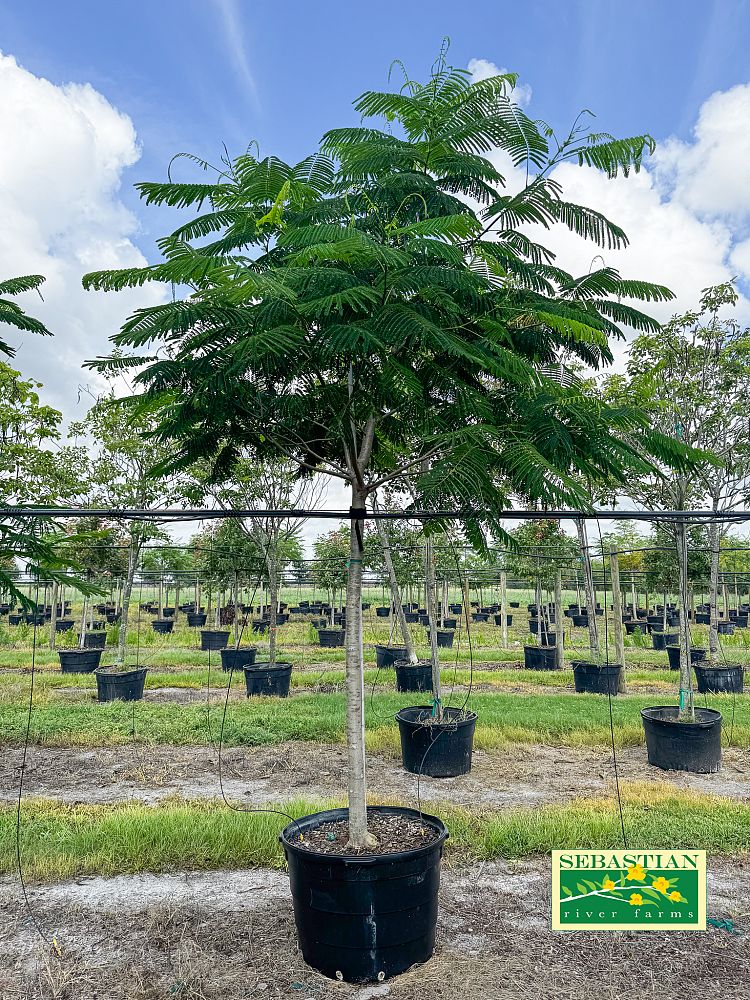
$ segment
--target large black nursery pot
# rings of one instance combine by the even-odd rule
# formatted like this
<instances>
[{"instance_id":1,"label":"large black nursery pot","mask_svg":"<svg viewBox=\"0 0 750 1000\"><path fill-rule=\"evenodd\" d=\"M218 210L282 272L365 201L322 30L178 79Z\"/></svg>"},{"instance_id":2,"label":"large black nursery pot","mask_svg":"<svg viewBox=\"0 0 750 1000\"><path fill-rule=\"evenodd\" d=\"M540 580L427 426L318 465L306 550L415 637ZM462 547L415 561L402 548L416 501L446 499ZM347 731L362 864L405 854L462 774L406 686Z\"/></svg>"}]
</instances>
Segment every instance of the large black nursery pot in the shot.
<instances>
[{"instance_id":1,"label":"large black nursery pot","mask_svg":"<svg viewBox=\"0 0 750 1000\"><path fill-rule=\"evenodd\" d=\"M67 649L58 651L58 655L62 673L90 673L96 669L99 665L102 653L101 649Z\"/></svg>"},{"instance_id":2,"label":"large black nursery pot","mask_svg":"<svg viewBox=\"0 0 750 1000\"><path fill-rule=\"evenodd\" d=\"M697 689L699 693L742 693L744 688L744 669L742 665L734 664L715 666L699 663L694 665L697 682Z\"/></svg>"},{"instance_id":3,"label":"large black nursery pot","mask_svg":"<svg viewBox=\"0 0 750 1000\"><path fill-rule=\"evenodd\" d=\"M503 616L500 614L495 614L494 617L495 625L501 627L503 623ZM508 626L511 626L513 617L512 614L506 614L506 621Z\"/></svg>"},{"instance_id":4,"label":"large black nursery pot","mask_svg":"<svg viewBox=\"0 0 750 1000\"><path fill-rule=\"evenodd\" d=\"M14 614L9 614L8 619L9 625L18 625L25 620L25 614L16 613Z\"/></svg>"},{"instance_id":5,"label":"large black nursery pot","mask_svg":"<svg viewBox=\"0 0 750 1000\"><path fill-rule=\"evenodd\" d=\"M261 695L283 697L287 697L289 693L292 664L287 662L278 661L272 666L268 661L258 662L244 668L247 695L248 697Z\"/></svg>"},{"instance_id":6,"label":"large black nursery pot","mask_svg":"<svg viewBox=\"0 0 750 1000\"><path fill-rule=\"evenodd\" d=\"M206 624L207 616L205 613L197 612L187 612L186 617L187 625L190 627L202 627Z\"/></svg>"},{"instance_id":7,"label":"large black nursery pot","mask_svg":"<svg viewBox=\"0 0 750 1000\"><path fill-rule=\"evenodd\" d=\"M452 648L455 634L454 629L438 629L436 633L437 637L437 646L443 648ZM428 633L428 642L429 640L429 631Z\"/></svg>"},{"instance_id":8,"label":"large black nursery pot","mask_svg":"<svg viewBox=\"0 0 750 1000\"><path fill-rule=\"evenodd\" d=\"M622 668L620 664L611 664L601 665L588 661L572 661L575 691L579 693L589 693L613 695L617 695L620 675Z\"/></svg>"},{"instance_id":9,"label":"large black nursery pot","mask_svg":"<svg viewBox=\"0 0 750 1000\"><path fill-rule=\"evenodd\" d=\"M437 837L425 846L381 855L318 854L305 848L305 838L312 829L329 822L347 819L347 809L328 810L294 821L283 830L280 838L288 865L298 938L304 960L324 975L353 983L381 981L404 972L413 965L428 961L434 952L441 859L447 831L440 819L403 807L369 806L368 814L397 814L426 824L434 829Z\"/></svg>"},{"instance_id":10,"label":"large black nursery pot","mask_svg":"<svg viewBox=\"0 0 750 1000\"><path fill-rule=\"evenodd\" d=\"M375 608L375 612L377 617L386 618L389 616L391 608L389 607L380 606Z\"/></svg>"},{"instance_id":11,"label":"large black nursery pot","mask_svg":"<svg viewBox=\"0 0 750 1000\"><path fill-rule=\"evenodd\" d=\"M256 647L224 647L220 652L223 671L228 672L234 670L240 670L255 663L257 651Z\"/></svg>"},{"instance_id":12,"label":"large black nursery pot","mask_svg":"<svg viewBox=\"0 0 750 1000\"><path fill-rule=\"evenodd\" d=\"M510 601L508 606L511 608L516 609L520 607L520 602L518 601Z\"/></svg>"},{"instance_id":13,"label":"large black nursery pot","mask_svg":"<svg viewBox=\"0 0 750 1000\"><path fill-rule=\"evenodd\" d=\"M432 670L430 661L419 661L413 665L404 659L395 661L394 666L396 674L396 687L398 692L432 692Z\"/></svg>"},{"instance_id":14,"label":"large black nursery pot","mask_svg":"<svg viewBox=\"0 0 750 1000\"><path fill-rule=\"evenodd\" d=\"M554 670L558 669L557 660L557 646L524 646L524 663L525 669L532 670Z\"/></svg>"},{"instance_id":15,"label":"large black nursery pot","mask_svg":"<svg viewBox=\"0 0 750 1000\"><path fill-rule=\"evenodd\" d=\"M443 721L439 724L432 719L432 708L425 706L403 708L396 716L400 733L403 766L408 772L435 777L454 777L471 771L473 741L477 717L475 713L454 708L443 709Z\"/></svg>"},{"instance_id":16,"label":"large black nursery pot","mask_svg":"<svg viewBox=\"0 0 750 1000\"><path fill-rule=\"evenodd\" d=\"M457 618L449 617L443 618L443 628L455 630L457 627L458 622Z\"/></svg>"},{"instance_id":17,"label":"large black nursery pot","mask_svg":"<svg viewBox=\"0 0 750 1000\"><path fill-rule=\"evenodd\" d=\"M255 620L251 622L251 631L258 634L265 634L268 630L270 626L270 621L266 619L262 619L260 620Z\"/></svg>"},{"instance_id":18,"label":"large black nursery pot","mask_svg":"<svg viewBox=\"0 0 750 1000\"><path fill-rule=\"evenodd\" d=\"M638 633L645 634L647 630L647 623L643 621L628 620L624 622L625 630L627 634L631 634Z\"/></svg>"},{"instance_id":19,"label":"large black nursery pot","mask_svg":"<svg viewBox=\"0 0 750 1000\"><path fill-rule=\"evenodd\" d=\"M727 635L734 635L735 622L724 622L719 622L717 625L717 633Z\"/></svg>"},{"instance_id":20,"label":"large black nursery pot","mask_svg":"<svg viewBox=\"0 0 750 1000\"><path fill-rule=\"evenodd\" d=\"M58 618L55 623L55 632L62 633L70 630L74 627L75 623L74 619L68 619Z\"/></svg>"},{"instance_id":21,"label":"large black nursery pot","mask_svg":"<svg viewBox=\"0 0 750 1000\"><path fill-rule=\"evenodd\" d=\"M375 645L376 661L376 666L381 669L387 669L393 667L396 661L405 659L407 655L407 651L406 647L400 646L395 646Z\"/></svg>"},{"instance_id":22,"label":"large black nursery pot","mask_svg":"<svg viewBox=\"0 0 750 1000\"><path fill-rule=\"evenodd\" d=\"M557 643L557 631L547 631L542 633L540 640L540 645L545 647L550 646L555 646ZM565 632L561 633L563 645L565 644Z\"/></svg>"},{"instance_id":23,"label":"large black nursery pot","mask_svg":"<svg viewBox=\"0 0 750 1000\"><path fill-rule=\"evenodd\" d=\"M680 662L680 645L667 645L666 648L668 654L670 670L679 670ZM706 649L692 647L690 651L691 655L691 665L703 661L706 654Z\"/></svg>"},{"instance_id":24,"label":"large black nursery pot","mask_svg":"<svg viewBox=\"0 0 750 1000\"><path fill-rule=\"evenodd\" d=\"M652 645L655 650L663 650L674 644L677 644L679 637L677 633L663 632L656 632L652 631Z\"/></svg>"},{"instance_id":25,"label":"large black nursery pot","mask_svg":"<svg viewBox=\"0 0 750 1000\"><path fill-rule=\"evenodd\" d=\"M151 622L152 629L159 634L168 634L172 633L174 626L174 620L170 619L158 619Z\"/></svg>"},{"instance_id":26,"label":"large black nursery pot","mask_svg":"<svg viewBox=\"0 0 750 1000\"><path fill-rule=\"evenodd\" d=\"M475 623L484 623L488 621L489 617L489 613L485 612L474 612L471 617Z\"/></svg>"},{"instance_id":27,"label":"large black nursery pot","mask_svg":"<svg viewBox=\"0 0 750 1000\"><path fill-rule=\"evenodd\" d=\"M570 616L574 626L583 628L588 626L588 614L573 614Z\"/></svg>"},{"instance_id":28,"label":"large black nursery pot","mask_svg":"<svg viewBox=\"0 0 750 1000\"><path fill-rule=\"evenodd\" d=\"M649 764L667 770L678 770L699 773L713 773L719 771L721 766L721 728L722 714L714 709L695 708L696 723L678 721L679 709L674 706L647 707L641 711L645 734Z\"/></svg>"},{"instance_id":29,"label":"large black nursery pot","mask_svg":"<svg viewBox=\"0 0 750 1000\"><path fill-rule=\"evenodd\" d=\"M201 650L206 651L220 650L226 646L228 642L230 633L229 630L201 630Z\"/></svg>"},{"instance_id":30,"label":"large black nursery pot","mask_svg":"<svg viewBox=\"0 0 750 1000\"><path fill-rule=\"evenodd\" d=\"M84 637L83 641L84 649L95 649L104 650L106 643L106 633L100 631L98 632L87 632ZM80 633L79 635L79 642L80 640Z\"/></svg>"},{"instance_id":31,"label":"large black nursery pot","mask_svg":"<svg viewBox=\"0 0 750 1000\"><path fill-rule=\"evenodd\" d=\"M318 632L319 645L322 647L340 647L344 646L345 632L343 628L320 628Z\"/></svg>"},{"instance_id":32,"label":"large black nursery pot","mask_svg":"<svg viewBox=\"0 0 750 1000\"><path fill-rule=\"evenodd\" d=\"M97 684L97 696L99 702L108 702L116 700L132 701L141 700L143 696L147 668L138 668L127 670L116 670L112 668L96 668L95 673Z\"/></svg>"}]
</instances>

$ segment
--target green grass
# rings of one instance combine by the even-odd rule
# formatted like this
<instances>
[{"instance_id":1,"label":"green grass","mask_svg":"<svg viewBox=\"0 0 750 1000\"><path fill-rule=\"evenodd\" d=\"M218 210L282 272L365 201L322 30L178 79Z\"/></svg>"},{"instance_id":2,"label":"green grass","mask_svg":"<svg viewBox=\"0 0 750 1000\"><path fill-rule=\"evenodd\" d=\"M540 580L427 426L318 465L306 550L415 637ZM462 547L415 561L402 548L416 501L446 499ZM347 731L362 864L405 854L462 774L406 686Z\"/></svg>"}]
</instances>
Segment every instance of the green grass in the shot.
<instances>
[{"instance_id":1,"label":"green grass","mask_svg":"<svg viewBox=\"0 0 750 1000\"><path fill-rule=\"evenodd\" d=\"M109 703L42 699L33 708L31 738L36 743L60 746L111 746L133 741L133 721L138 741L196 746L208 742L206 704ZM474 693L470 705L479 715L475 746L488 749L512 742L548 744L562 746L608 746L610 739L608 699L596 695L498 693ZM225 745L262 745L294 740L343 743L345 728L345 699L343 694L300 693L288 699L256 698L229 703L223 735ZM371 698L368 692L366 717L368 746L374 750L395 751L398 736L394 715L403 706L427 701L426 696L377 691ZM643 694L612 699L616 745L640 745L644 741L639 709L655 703L672 703L674 699L665 695ZM708 703L723 710L726 719L725 738L729 736L730 718L734 710L733 745L750 747L750 696L713 696ZM27 705L21 697L0 702L0 743L20 744L26 732ZM213 704L210 713L213 738L217 739L222 716L222 705ZM466 695L456 692L452 703L461 705Z\"/></svg>"},{"instance_id":2,"label":"green grass","mask_svg":"<svg viewBox=\"0 0 750 1000\"><path fill-rule=\"evenodd\" d=\"M132 804L97 806L74 806L33 799L23 804L20 844L24 874L30 879L45 880L97 874L105 876L184 869L191 870L284 865L277 834L289 820L274 814L236 812L212 802L170 802L154 807ZM563 848L616 848L622 845L618 809L610 797L581 799L566 805L477 813L455 808L440 811L449 829L448 854L460 860L527 857ZM733 855L750 850L750 806L713 796L683 792L667 785L635 783L623 786L625 823L630 842L641 848L691 847L697 844L711 853ZM0 810L0 873L16 870L15 809L4 808ZM294 818L341 803L315 803L295 801L278 808Z\"/></svg>"}]
</instances>

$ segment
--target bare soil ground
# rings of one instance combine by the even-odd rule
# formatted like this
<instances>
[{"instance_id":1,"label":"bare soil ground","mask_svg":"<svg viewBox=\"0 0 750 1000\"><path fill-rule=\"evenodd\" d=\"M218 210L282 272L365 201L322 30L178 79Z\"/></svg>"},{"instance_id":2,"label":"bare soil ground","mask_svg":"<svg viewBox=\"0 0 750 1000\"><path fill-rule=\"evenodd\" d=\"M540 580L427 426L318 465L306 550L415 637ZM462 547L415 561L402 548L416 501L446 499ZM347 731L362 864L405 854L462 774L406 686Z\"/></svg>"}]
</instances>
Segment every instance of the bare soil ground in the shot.
<instances>
[{"instance_id":1,"label":"bare soil ground","mask_svg":"<svg viewBox=\"0 0 750 1000\"><path fill-rule=\"evenodd\" d=\"M167 797L212 798L221 796L217 747L133 746L85 749L29 748L24 779L24 795L49 797L70 802L103 803L134 799L153 804ZM557 748L543 745L511 745L495 751L475 751L471 774L451 779L420 778L419 793L423 803L446 803L497 808L558 802L609 791L613 785L614 773L611 754L592 749ZM293 742L272 746L223 749L221 756L221 783L227 798L250 805L284 801L294 797L329 799L339 795L346 779L346 755L344 746ZM662 771L647 764L645 747L620 749L616 755L620 780L667 781L680 788L713 793L739 800L750 800L750 752L732 748L724 750L722 772L710 775ZM369 784L382 800L390 798L409 803L417 798L417 777L404 771L397 759L371 753L368 759ZM0 801L12 801L17 797L22 750L6 748L0 756Z\"/></svg>"},{"instance_id":2,"label":"bare soil ground","mask_svg":"<svg viewBox=\"0 0 750 1000\"><path fill-rule=\"evenodd\" d=\"M747 861L710 861L708 916L733 919L741 934L710 928L704 933L555 933L548 929L549 862L494 863L444 870L436 954L432 961L390 981L360 988L324 978L305 965L297 947L287 876L282 873L262 870L91 878L29 888L30 907L46 938L56 940L60 954L42 941L13 879L0 880L0 999L5 1000L162 1000L173 997L195 1000L280 1000L287 997L302 1000L527 1000L616 1000L629 996L679 1000L697 995L708 1000L747 1000L750 977L750 874Z\"/></svg>"}]
</instances>

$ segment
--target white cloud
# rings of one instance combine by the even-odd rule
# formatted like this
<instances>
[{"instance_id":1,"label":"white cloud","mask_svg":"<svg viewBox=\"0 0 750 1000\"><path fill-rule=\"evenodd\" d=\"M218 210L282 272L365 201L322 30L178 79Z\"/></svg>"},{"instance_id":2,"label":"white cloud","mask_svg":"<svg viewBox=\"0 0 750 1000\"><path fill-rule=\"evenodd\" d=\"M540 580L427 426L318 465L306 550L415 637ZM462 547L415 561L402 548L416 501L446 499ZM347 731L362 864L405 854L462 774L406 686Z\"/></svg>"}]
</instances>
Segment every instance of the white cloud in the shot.
<instances>
[{"instance_id":1,"label":"white cloud","mask_svg":"<svg viewBox=\"0 0 750 1000\"><path fill-rule=\"evenodd\" d=\"M469 61L467 68L471 75L474 83L494 76L506 74L510 71L505 68L500 68L494 63L488 60L479 58L474 58ZM531 100L532 90L529 84L518 84L511 92L511 98L521 107L527 107Z\"/></svg>"},{"instance_id":2,"label":"white cloud","mask_svg":"<svg viewBox=\"0 0 750 1000\"><path fill-rule=\"evenodd\" d=\"M746 224L750 219L750 171L747 167L750 157L750 83L735 86L726 91L713 93L701 106L693 132L693 140L688 142L670 138L658 148L654 160L661 185L695 213L705 217L723 217L738 225Z\"/></svg>"},{"instance_id":3,"label":"white cloud","mask_svg":"<svg viewBox=\"0 0 750 1000\"><path fill-rule=\"evenodd\" d=\"M5 154L0 159L0 277L39 272L48 278L42 290L43 303L32 293L17 300L46 323L56 336L42 339L32 335L8 337L18 348L18 368L46 384L45 398L72 417L79 382L94 383L95 377L81 370L82 361L108 351L107 339L134 308L161 300L163 292L154 286L116 294L85 292L80 277L88 270L110 267L139 266L147 262L132 240L138 221L125 207L118 196L123 171L137 161L140 155L133 123L88 84L55 85L21 68L13 57L0 54L0 126Z\"/></svg>"}]
</instances>

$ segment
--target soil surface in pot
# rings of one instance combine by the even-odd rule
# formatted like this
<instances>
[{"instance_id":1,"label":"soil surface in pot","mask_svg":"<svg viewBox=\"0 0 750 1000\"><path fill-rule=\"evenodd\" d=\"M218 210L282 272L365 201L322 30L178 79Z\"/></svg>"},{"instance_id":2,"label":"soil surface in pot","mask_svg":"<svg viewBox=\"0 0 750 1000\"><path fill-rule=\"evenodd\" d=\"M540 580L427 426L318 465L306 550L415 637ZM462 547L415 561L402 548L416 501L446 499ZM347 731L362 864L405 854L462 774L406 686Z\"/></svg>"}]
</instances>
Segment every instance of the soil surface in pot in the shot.
<instances>
[{"instance_id":1,"label":"soil surface in pot","mask_svg":"<svg viewBox=\"0 0 750 1000\"><path fill-rule=\"evenodd\" d=\"M348 846L349 826L347 819L324 823L306 832L302 846L314 853L351 856L368 855L383 855L422 848L428 846L438 838L439 832L432 826L404 815L374 812L368 816L368 830L379 841L377 846L358 849Z\"/></svg>"}]
</instances>

